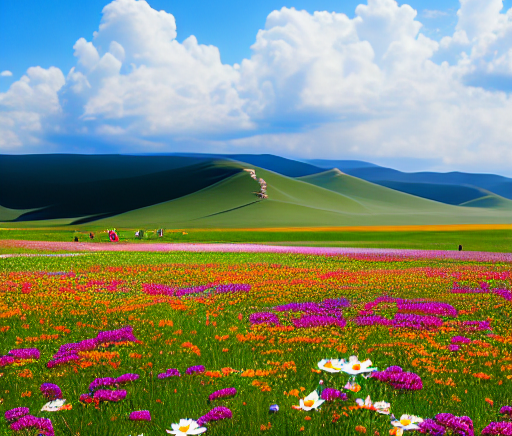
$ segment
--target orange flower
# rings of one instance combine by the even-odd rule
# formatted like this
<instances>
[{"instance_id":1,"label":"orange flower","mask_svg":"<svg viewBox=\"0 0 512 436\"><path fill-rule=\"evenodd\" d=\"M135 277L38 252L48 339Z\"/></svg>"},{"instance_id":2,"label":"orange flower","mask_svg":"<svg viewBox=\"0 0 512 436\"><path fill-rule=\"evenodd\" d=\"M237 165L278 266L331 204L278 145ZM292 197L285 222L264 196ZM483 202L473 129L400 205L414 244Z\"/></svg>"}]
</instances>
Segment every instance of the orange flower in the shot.
<instances>
[{"instance_id":1,"label":"orange flower","mask_svg":"<svg viewBox=\"0 0 512 436\"><path fill-rule=\"evenodd\" d=\"M365 427L363 426L356 426L355 429L358 433L366 434L367 431Z\"/></svg>"},{"instance_id":2,"label":"orange flower","mask_svg":"<svg viewBox=\"0 0 512 436\"><path fill-rule=\"evenodd\" d=\"M485 398L485 401L492 406L493 406L494 403L492 402L494 401L489 398Z\"/></svg>"}]
</instances>

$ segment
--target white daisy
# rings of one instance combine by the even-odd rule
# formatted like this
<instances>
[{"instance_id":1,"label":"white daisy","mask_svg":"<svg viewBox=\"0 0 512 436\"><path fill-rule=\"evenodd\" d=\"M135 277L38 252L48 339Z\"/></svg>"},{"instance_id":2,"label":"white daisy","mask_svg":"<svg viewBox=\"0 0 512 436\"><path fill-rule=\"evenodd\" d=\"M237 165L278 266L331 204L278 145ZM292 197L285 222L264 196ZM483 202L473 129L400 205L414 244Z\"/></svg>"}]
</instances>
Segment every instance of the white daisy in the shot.
<instances>
[{"instance_id":1,"label":"white daisy","mask_svg":"<svg viewBox=\"0 0 512 436\"><path fill-rule=\"evenodd\" d=\"M180 419L180 422L176 424L176 423L171 424L172 430L166 430L167 433L180 436L189 435L195 435L203 433L207 430L207 428L199 426L197 422L191 419Z\"/></svg>"},{"instance_id":2,"label":"white daisy","mask_svg":"<svg viewBox=\"0 0 512 436\"><path fill-rule=\"evenodd\" d=\"M405 414L400 417L400 420L392 420L391 423L393 426L401 429L405 431L416 430L420 428L416 423L420 423L423 422L423 419L416 416L410 415L405 415Z\"/></svg>"},{"instance_id":3,"label":"white daisy","mask_svg":"<svg viewBox=\"0 0 512 436\"><path fill-rule=\"evenodd\" d=\"M360 362L357 356L350 356L349 361L343 364L340 370L348 374L355 375L376 371L378 368L371 368L372 362L368 359L362 362Z\"/></svg>"},{"instance_id":4,"label":"white daisy","mask_svg":"<svg viewBox=\"0 0 512 436\"><path fill-rule=\"evenodd\" d=\"M313 409L317 409L319 406L325 402L325 400L319 398L318 393L314 391L311 393L303 399L300 399L300 407L302 410L309 411Z\"/></svg>"},{"instance_id":5,"label":"white daisy","mask_svg":"<svg viewBox=\"0 0 512 436\"><path fill-rule=\"evenodd\" d=\"M318 364L318 368L327 372L334 373L341 372L341 368L345 361L344 359L322 359Z\"/></svg>"}]
</instances>

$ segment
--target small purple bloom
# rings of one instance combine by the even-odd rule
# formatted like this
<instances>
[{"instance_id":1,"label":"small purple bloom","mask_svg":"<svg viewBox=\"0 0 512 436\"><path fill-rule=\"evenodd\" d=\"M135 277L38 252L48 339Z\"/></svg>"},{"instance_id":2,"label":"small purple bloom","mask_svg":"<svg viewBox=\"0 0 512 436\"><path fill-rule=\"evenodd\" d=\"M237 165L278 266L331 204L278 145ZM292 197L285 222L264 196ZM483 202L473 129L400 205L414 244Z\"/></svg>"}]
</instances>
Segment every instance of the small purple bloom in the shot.
<instances>
[{"instance_id":1,"label":"small purple bloom","mask_svg":"<svg viewBox=\"0 0 512 436\"><path fill-rule=\"evenodd\" d=\"M216 407L212 409L206 414L200 417L197 422L199 426L201 426L208 422L213 421L217 421L223 419L232 419L232 412L228 407L219 406L221 407Z\"/></svg>"},{"instance_id":2,"label":"small purple bloom","mask_svg":"<svg viewBox=\"0 0 512 436\"><path fill-rule=\"evenodd\" d=\"M100 401L104 401L117 402L125 398L127 393L125 390L118 390L114 391L108 390L98 390L94 393L93 398L96 399Z\"/></svg>"},{"instance_id":3,"label":"small purple bloom","mask_svg":"<svg viewBox=\"0 0 512 436\"><path fill-rule=\"evenodd\" d=\"M6 421L10 422L13 421L17 420L22 417L29 414L30 413L29 408L25 407L20 407L12 409L6 411L4 416L5 416Z\"/></svg>"},{"instance_id":4,"label":"small purple bloom","mask_svg":"<svg viewBox=\"0 0 512 436\"><path fill-rule=\"evenodd\" d=\"M269 312L258 312L250 315L249 320L251 324L268 324L279 325L279 319L277 315L273 313Z\"/></svg>"},{"instance_id":5,"label":"small purple bloom","mask_svg":"<svg viewBox=\"0 0 512 436\"><path fill-rule=\"evenodd\" d=\"M460 346L458 345L454 345L453 344L449 345L449 351L456 352L460 350Z\"/></svg>"},{"instance_id":6,"label":"small purple bloom","mask_svg":"<svg viewBox=\"0 0 512 436\"><path fill-rule=\"evenodd\" d=\"M25 415L15 422L10 426L11 430L15 431L19 431L30 428L34 428L40 430L44 435L49 436L54 436L54 430L50 419L44 418L40 418L30 415Z\"/></svg>"},{"instance_id":7,"label":"small purple bloom","mask_svg":"<svg viewBox=\"0 0 512 436\"><path fill-rule=\"evenodd\" d=\"M327 388L322 391L321 395L321 399L328 401L333 401L338 399L344 401L346 401L348 398L347 394L333 388Z\"/></svg>"},{"instance_id":8,"label":"small purple bloom","mask_svg":"<svg viewBox=\"0 0 512 436\"><path fill-rule=\"evenodd\" d=\"M512 406L504 406L500 409L500 413L502 414L509 415L507 416L512 417Z\"/></svg>"},{"instance_id":9,"label":"small purple bloom","mask_svg":"<svg viewBox=\"0 0 512 436\"><path fill-rule=\"evenodd\" d=\"M199 365L190 367L186 370L186 374L188 375L197 374L205 372L205 367L202 365Z\"/></svg>"},{"instance_id":10,"label":"small purple bloom","mask_svg":"<svg viewBox=\"0 0 512 436\"><path fill-rule=\"evenodd\" d=\"M442 426L438 424L435 420L431 419L427 419L418 424L420 433L427 434L431 436L441 436L445 435L446 431L445 427Z\"/></svg>"},{"instance_id":11,"label":"small purple bloom","mask_svg":"<svg viewBox=\"0 0 512 436\"><path fill-rule=\"evenodd\" d=\"M139 379L141 377L137 374L132 373L128 373L120 376L115 379L115 384L123 384L135 381Z\"/></svg>"},{"instance_id":12,"label":"small purple bloom","mask_svg":"<svg viewBox=\"0 0 512 436\"><path fill-rule=\"evenodd\" d=\"M151 416L149 411L147 410L144 410L140 411L135 411L131 412L129 416L129 420L140 421L151 421Z\"/></svg>"},{"instance_id":13,"label":"small purple bloom","mask_svg":"<svg viewBox=\"0 0 512 436\"><path fill-rule=\"evenodd\" d=\"M89 390L92 391L100 387L107 387L112 386L116 383L116 379L115 379L111 377L107 377L105 378L97 378L93 380L89 386Z\"/></svg>"},{"instance_id":14,"label":"small purple bloom","mask_svg":"<svg viewBox=\"0 0 512 436\"><path fill-rule=\"evenodd\" d=\"M168 368L166 372L159 374L158 373L158 378L161 379L163 379L176 376L178 377L182 376L181 375L178 369L174 368Z\"/></svg>"},{"instance_id":15,"label":"small purple bloom","mask_svg":"<svg viewBox=\"0 0 512 436\"><path fill-rule=\"evenodd\" d=\"M9 351L8 355L12 356L16 359L31 359L38 360L40 357L40 351L36 348L27 348L25 349L14 349Z\"/></svg>"},{"instance_id":16,"label":"small purple bloom","mask_svg":"<svg viewBox=\"0 0 512 436\"><path fill-rule=\"evenodd\" d=\"M219 390L218 390L209 395L209 400L212 401L216 399L222 398L226 398L235 396L237 394L237 390L234 388L227 388Z\"/></svg>"},{"instance_id":17,"label":"small purple bloom","mask_svg":"<svg viewBox=\"0 0 512 436\"><path fill-rule=\"evenodd\" d=\"M137 340L133 333L133 326L126 326L118 330L105 331L99 332L97 335L96 340L98 344L102 343L115 342L136 342Z\"/></svg>"},{"instance_id":18,"label":"small purple bloom","mask_svg":"<svg viewBox=\"0 0 512 436\"><path fill-rule=\"evenodd\" d=\"M62 393L60 388L58 385L50 383L43 383L40 387L41 392L45 398L52 401L56 399L61 399L62 397Z\"/></svg>"},{"instance_id":19,"label":"small purple bloom","mask_svg":"<svg viewBox=\"0 0 512 436\"><path fill-rule=\"evenodd\" d=\"M14 357L8 355L6 356L0 356L0 367L2 367L13 364L15 361Z\"/></svg>"},{"instance_id":20,"label":"small purple bloom","mask_svg":"<svg viewBox=\"0 0 512 436\"><path fill-rule=\"evenodd\" d=\"M279 406L276 404L274 404L270 406L269 411L271 413L277 413L279 410Z\"/></svg>"},{"instance_id":21,"label":"small purple bloom","mask_svg":"<svg viewBox=\"0 0 512 436\"><path fill-rule=\"evenodd\" d=\"M492 422L486 427L482 431L481 435L485 436L489 435L504 436L512 436L512 422L500 421L502 422Z\"/></svg>"},{"instance_id":22,"label":"small purple bloom","mask_svg":"<svg viewBox=\"0 0 512 436\"><path fill-rule=\"evenodd\" d=\"M454 344L469 344L471 343L471 339L463 336L455 336L451 338L451 343Z\"/></svg>"}]
</instances>

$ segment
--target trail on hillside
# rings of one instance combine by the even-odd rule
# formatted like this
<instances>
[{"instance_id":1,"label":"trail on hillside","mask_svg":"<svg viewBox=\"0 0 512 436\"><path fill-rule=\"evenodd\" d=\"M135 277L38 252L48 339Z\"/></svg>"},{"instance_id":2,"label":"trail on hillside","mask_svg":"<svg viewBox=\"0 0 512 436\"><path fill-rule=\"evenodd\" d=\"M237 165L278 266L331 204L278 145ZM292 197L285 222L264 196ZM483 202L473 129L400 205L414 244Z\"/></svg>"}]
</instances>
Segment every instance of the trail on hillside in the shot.
<instances>
[{"instance_id":1,"label":"trail on hillside","mask_svg":"<svg viewBox=\"0 0 512 436\"><path fill-rule=\"evenodd\" d=\"M195 243L92 243L49 241L0 240L0 248L20 248L33 250L71 252L178 252L182 251L193 252L233 252L256 253L284 253L310 255L322 255L326 256L345 255L349 256L379 255L390 257L433 258L441 258L468 261L512 262L512 253L507 253L433 250L389 249L381 248L320 247L267 245L257 244L237 244L219 243L213 244Z\"/></svg>"}]
</instances>

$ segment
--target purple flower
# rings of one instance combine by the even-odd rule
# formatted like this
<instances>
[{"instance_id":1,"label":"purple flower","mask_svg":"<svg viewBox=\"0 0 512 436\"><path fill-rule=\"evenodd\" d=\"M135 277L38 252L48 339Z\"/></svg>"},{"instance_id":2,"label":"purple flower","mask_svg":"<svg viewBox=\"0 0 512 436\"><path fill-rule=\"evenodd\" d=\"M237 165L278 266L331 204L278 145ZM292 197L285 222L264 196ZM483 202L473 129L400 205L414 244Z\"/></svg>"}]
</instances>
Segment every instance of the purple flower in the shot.
<instances>
[{"instance_id":1,"label":"purple flower","mask_svg":"<svg viewBox=\"0 0 512 436\"><path fill-rule=\"evenodd\" d=\"M485 436L486 435L512 436L512 422L507 422L504 421L500 422L492 422L486 427L482 431L481 435Z\"/></svg>"},{"instance_id":2,"label":"purple flower","mask_svg":"<svg viewBox=\"0 0 512 436\"><path fill-rule=\"evenodd\" d=\"M451 344L450 346L449 344L448 350L452 352L456 352L460 350L460 346L459 345L455 345Z\"/></svg>"},{"instance_id":3,"label":"purple flower","mask_svg":"<svg viewBox=\"0 0 512 436\"><path fill-rule=\"evenodd\" d=\"M191 287L187 288L177 289L174 294L176 297L193 294L197 294L202 293L211 288L211 286L210 285L206 285L204 286L199 286Z\"/></svg>"},{"instance_id":4,"label":"purple flower","mask_svg":"<svg viewBox=\"0 0 512 436\"><path fill-rule=\"evenodd\" d=\"M108 390L96 390L98 391L94 392L93 398L98 400L100 401L104 401L117 402L125 398L127 393L125 390L118 390L114 391Z\"/></svg>"},{"instance_id":5,"label":"purple flower","mask_svg":"<svg viewBox=\"0 0 512 436\"><path fill-rule=\"evenodd\" d=\"M491 326L489 321L463 321L462 324L462 329L469 332L479 331L486 330L492 330Z\"/></svg>"},{"instance_id":6,"label":"purple flower","mask_svg":"<svg viewBox=\"0 0 512 436\"><path fill-rule=\"evenodd\" d=\"M454 435L467 436L474 436L473 422L469 417L465 416L459 417L449 413L442 413L435 416L436 422L446 428L451 430Z\"/></svg>"},{"instance_id":7,"label":"purple flower","mask_svg":"<svg viewBox=\"0 0 512 436\"><path fill-rule=\"evenodd\" d=\"M370 376L382 382L384 382L396 389L405 390L421 390L423 387L422 380L417 374L409 372L404 372L401 368L396 366L392 366L385 370L380 372L373 372Z\"/></svg>"},{"instance_id":8,"label":"purple flower","mask_svg":"<svg viewBox=\"0 0 512 436\"><path fill-rule=\"evenodd\" d=\"M151 416L149 411L147 410L144 410L140 411L135 411L131 412L129 416L129 420L140 421L151 421Z\"/></svg>"},{"instance_id":9,"label":"purple flower","mask_svg":"<svg viewBox=\"0 0 512 436\"><path fill-rule=\"evenodd\" d=\"M337 299L327 299L323 301L322 306L328 309L337 309L343 307L350 307L350 301L344 298L341 298Z\"/></svg>"},{"instance_id":10,"label":"purple flower","mask_svg":"<svg viewBox=\"0 0 512 436\"><path fill-rule=\"evenodd\" d=\"M274 404L270 406L269 411L271 413L277 413L279 410L279 406L276 404Z\"/></svg>"},{"instance_id":11,"label":"purple flower","mask_svg":"<svg viewBox=\"0 0 512 436\"><path fill-rule=\"evenodd\" d=\"M512 301L512 291L508 289L493 289L492 292L497 295L503 298L508 301Z\"/></svg>"},{"instance_id":12,"label":"purple flower","mask_svg":"<svg viewBox=\"0 0 512 436\"><path fill-rule=\"evenodd\" d=\"M10 426L11 430L15 431L19 431L30 428L34 428L39 430L45 435L50 436L54 436L54 430L50 419L44 418L40 418L30 415L25 415L15 422Z\"/></svg>"},{"instance_id":13,"label":"purple flower","mask_svg":"<svg viewBox=\"0 0 512 436\"><path fill-rule=\"evenodd\" d=\"M237 390L234 388L227 388L219 390L218 390L209 395L209 401L212 401L216 399L222 398L226 398L235 396L237 394Z\"/></svg>"},{"instance_id":14,"label":"purple flower","mask_svg":"<svg viewBox=\"0 0 512 436\"><path fill-rule=\"evenodd\" d=\"M13 364L15 361L14 357L8 355L6 356L0 356L0 367L2 367Z\"/></svg>"},{"instance_id":15,"label":"purple flower","mask_svg":"<svg viewBox=\"0 0 512 436\"><path fill-rule=\"evenodd\" d=\"M123 384L135 381L139 379L141 377L137 374L133 373L128 373L120 376L115 379L115 383L118 384Z\"/></svg>"},{"instance_id":16,"label":"purple flower","mask_svg":"<svg viewBox=\"0 0 512 436\"><path fill-rule=\"evenodd\" d=\"M322 391L321 395L321 399L328 401L333 401L337 399L339 399L345 402L348 398L347 394L340 391L336 389L331 388L327 388Z\"/></svg>"},{"instance_id":17,"label":"purple flower","mask_svg":"<svg viewBox=\"0 0 512 436\"><path fill-rule=\"evenodd\" d=\"M375 316L360 316L356 317L353 321L359 326L367 326L380 325L384 325L388 326L393 324L393 320L390 320L378 315L373 315Z\"/></svg>"},{"instance_id":18,"label":"purple flower","mask_svg":"<svg viewBox=\"0 0 512 436\"><path fill-rule=\"evenodd\" d=\"M304 315L300 318L291 320L296 328L308 328L319 327L336 326L342 328L346 326L346 320L342 318L337 318L329 316L313 315Z\"/></svg>"},{"instance_id":19,"label":"purple flower","mask_svg":"<svg viewBox=\"0 0 512 436\"><path fill-rule=\"evenodd\" d=\"M23 416L27 415L30 413L29 408L25 407L20 407L12 409L6 411L4 416L5 416L6 421L10 422L13 421L17 420Z\"/></svg>"},{"instance_id":20,"label":"purple flower","mask_svg":"<svg viewBox=\"0 0 512 436\"><path fill-rule=\"evenodd\" d=\"M445 435L446 431L445 427L442 426L438 424L435 420L431 419L427 419L422 422L418 424L420 433L432 435L430 436L441 436Z\"/></svg>"},{"instance_id":21,"label":"purple flower","mask_svg":"<svg viewBox=\"0 0 512 436\"><path fill-rule=\"evenodd\" d=\"M454 344L469 344L471 343L471 339L463 336L455 336L451 338L451 343Z\"/></svg>"},{"instance_id":22,"label":"purple flower","mask_svg":"<svg viewBox=\"0 0 512 436\"><path fill-rule=\"evenodd\" d=\"M43 383L40 387L41 392L45 398L52 401L56 399L61 399L62 397L62 393L60 388L58 385L50 383Z\"/></svg>"},{"instance_id":23,"label":"purple flower","mask_svg":"<svg viewBox=\"0 0 512 436\"><path fill-rule=\"evenodd\" d=\"M115 342L136 342L137 340L133 333L133 326L126 326L118 330L103 331L98 333L96 340L98 344L102 343Z\"/></svg>"},{"instance_id":24,"label":"purple flower","mask_svg":"<svg viewBox=\"0 0 512 436\"><path fill-rule=\"evenodd\" d=\"M230 409L226 407L220 406L221 407L216 407L212 409L206 414L200 417L197 422L199 426L201 426L208 422L213 421L217 421L223 419L232 419L232 413Z\"/></svg>"},{"instance_id":25,"label":"purple flower","mask_svg":"<svg viewBox=\"0 0 512 436\"><path fill-rule=\"evenodd\" d=\"M502 414L509 415L507 416L512 417L512 406L504 406L500 409L500 413Z\"/></svg>"},{"instance_id":26,"label":"purple flower","mask_svg":"<svg viewBox=\"0 0 512 436\"><path fill-rule=\"evenodd\" d=\"M112 386L116 383L116 379L115 379L111 377L107 377L105 378L97 378L93 380L89 386L89 390L92 391L100 387L107 387Z\"/></svg>"},{"instance_id":27,"label":"purple flower","mask_svg":"<svg viewBox=\"0 0 512 436\"><path fill-rule=\"evenodd\" d=\"M164 379L169 377L173 377L175 376L180 377L181 375L178 369L174 368L170 368L164 373L158 374L158 378L160 379Z\"/></svg>"},{"instance_id":28,"label":"purple flower","mask_svg":"<svg viewBox=\"0 0 512 436\"><path fill-rule=\"evenodd\" d=\"M224 284L226 285L221 285L217 286L215 292L218 293L228 293L245 292L249 292L251 289L251 285L247 284Z\"/></svg>"},{"instance_id":29,"label":"purple flower","mask_svg":"<svg viewBox=\"0 0 512 436\"><path fill-rule=\"evenodd\" d=\"M400 328L406 328L419 329L419 330L435 328L442 326L443 322L442 320L434 316L426 316L411 314L405 314L397 313L393 321L393 326Z\"/></svg>"},{"instance_id":30,"label":"purple flower","mask_svg":"<svg viewBox=\"0 0 512 436\"><path fill-rule=\"evenodd\" d=\"M205 372L205 367L202 365L199 365L190 367L186 370L186 374L189 375L201 373Z\"/></svg>"},{"instance_id":31,"label":"purple flower","mask_svg":"<svg viewBox=\"0 0 512 436\"><path fill-rule=\"evenodd\" d=\"M81 359L78 355L75 354L64 357L55 359L47 363L47 367L50 368L68 363L72 361L77 361Z\"/></svg>"},{"instance_id":32,"label":"purple flower","mask_svg":"<svg viewBox=\"0 0 512 436\"><path fill-rule=\"evenodd\" d=\"M12 356L16 359L31 359L38 360L40 357L40 351L36 348L27 348L25 349L14 349L9 351L8 355Z\"/></svg>"},{"instance_id":33,"label":"purple flower","mask_svg":"<svg viewBox=\"0 0 512 436\"><path fill-rule=\"evenodd\" d=\"M268 324L279 325L279 319L277 315L273 313L269 312L258 312L250 315L249 320L251 324Z\"/></svg>"}]
</instances>

